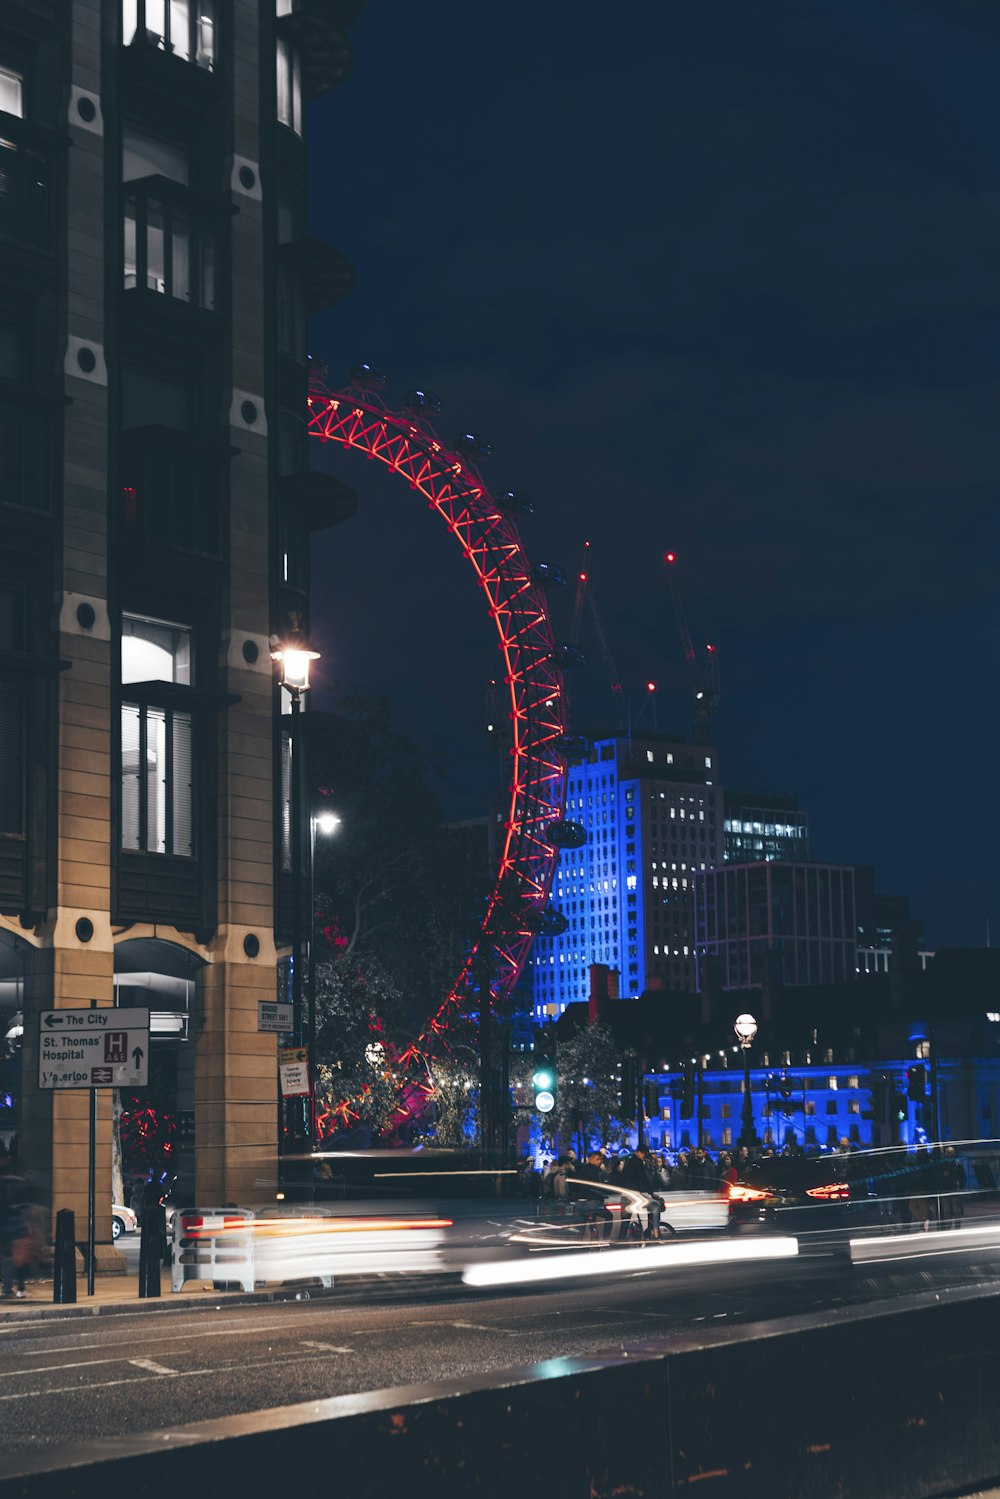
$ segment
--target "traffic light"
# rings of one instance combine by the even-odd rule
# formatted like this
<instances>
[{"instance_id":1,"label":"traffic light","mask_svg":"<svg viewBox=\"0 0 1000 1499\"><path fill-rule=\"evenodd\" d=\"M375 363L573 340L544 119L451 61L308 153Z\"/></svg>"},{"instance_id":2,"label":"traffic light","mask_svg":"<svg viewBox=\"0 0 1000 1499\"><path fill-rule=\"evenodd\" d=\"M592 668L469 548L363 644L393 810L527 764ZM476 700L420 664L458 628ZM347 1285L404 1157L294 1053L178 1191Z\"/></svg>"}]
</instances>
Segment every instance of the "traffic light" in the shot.
<instances>
[{"instance_id":1,"label":"traffic light","mask_svg":"<svg viewBox=\"0 0 1000 1499\"><path fill-rule=\"evenodd\" d=\"M680 1111L681 1117L690 1119L694 1115L695 1101L695 1072L693 1063L685 1063L683 1069L682 1094Z\"/></svg>"},{"instance_id":2,"label":"traffic light","mask_svg":"<svg viewBox=\"0 0 1000 1499\"><path fill-rule=\"evenodd\" d=\"M881 1121L886 1119L888 1106L888 1096L887 1079L884 1073L874 1072L871 1076L872 1109L873 1119Z\"/></svg>"},{"instance_id":3,"label":"traffic light","mask_svg":"<svg viewBox=\"0 0 1000 1499\"><path fill-rule=\"evenodd\" d=\"M910 1101L923 1102L926 1098L926 1067L922 1064L916 1064L907 1068L907 1096Z\"/></svg>"},{"instance_id":4,"label":"traffic light","mask_svg":"<svg viewBox=\"0 0 1000 1499\"><path fill-rule=\"evenodd\" d=\"M637 1109L639 1074L635 1055L627 1054L622 1057L621 1066L620 1096L621 1100L621 1118L630 1121L635 1118Z\"/></svg>"},{"instance_id":5,"label":"traffic light","mask_svg":"<svg viewBox=\"0 0 1000 1499\"><path fill-rule=\"evenodd\" d=\"M556 1101L557 1081L554 1067L542 1065L535 1070L532 1078L534 1107L540 1114L548 1114L554 1109Z\"/></svg>"},{"instance_id":6,"label":"traffic light","mask_svg":"<svg viewBox=\"0 0 1000 1499\"><path fill-rule=\"evenodd\" d=\"M900 1093L896 1093L894 1101L895 1106L893 1116L896 1121L900 1123L905 1121L908 1116L908 1101L906 1096Z\"/></svg>"}]
</instances>

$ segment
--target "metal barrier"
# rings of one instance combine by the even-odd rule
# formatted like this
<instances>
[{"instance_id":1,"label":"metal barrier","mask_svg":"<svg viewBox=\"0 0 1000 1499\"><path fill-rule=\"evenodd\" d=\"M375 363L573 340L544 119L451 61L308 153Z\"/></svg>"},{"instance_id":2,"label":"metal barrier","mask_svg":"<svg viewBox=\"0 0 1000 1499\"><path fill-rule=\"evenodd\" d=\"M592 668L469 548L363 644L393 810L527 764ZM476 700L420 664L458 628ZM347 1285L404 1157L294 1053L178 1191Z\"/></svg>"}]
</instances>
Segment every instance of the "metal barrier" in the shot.
<instances>
[{"instance_id":1,"label":"metal barrier","mask_svg":"<svg viewBox=\"0 0 1000 1499\"><path fill-rule=\"evenodd\" d=\"M185 1281L209 1281L219 1288L236 1281L246 1293L253 1293L255 1280L254 1212L227 1207L216 1208L177 1209L173 1216L171 1279L172 1292L182 1291Z\"/></svg>"}]
</instances>

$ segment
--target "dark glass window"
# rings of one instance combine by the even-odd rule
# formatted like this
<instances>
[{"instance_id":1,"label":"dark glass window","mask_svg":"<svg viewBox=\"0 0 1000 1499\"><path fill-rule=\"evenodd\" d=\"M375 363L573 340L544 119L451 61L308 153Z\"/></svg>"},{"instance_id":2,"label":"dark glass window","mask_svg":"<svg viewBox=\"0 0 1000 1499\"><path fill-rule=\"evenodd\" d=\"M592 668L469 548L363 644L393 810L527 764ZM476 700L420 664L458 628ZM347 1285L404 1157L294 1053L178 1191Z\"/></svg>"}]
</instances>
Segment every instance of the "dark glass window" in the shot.
<instances>
[{"instance_id":1,"label":"dark glass window","mask_svg":"<svg viewBox=\"0 0 1000 1499\"><path fill-rule=\"evenodd\" d=\"M24 798L24 719L23 688L20 682L0 682L0 833L23 834Z\"/></svg>"},{"instance_id":2,"label":"dark glass window","mask_svg":"<svg viewBox=\"0 0 1000 1499\"><path fill-rule=\"evenodd\" d=\"M123 447L122 457L123 517L126 528L152 544L215 556L219 553L219 496L221 461L218 451L196 437L193 415L196 394L192 385L180 377L127 368L123 370L122 405Z\"/></svg>"}]
</instances>

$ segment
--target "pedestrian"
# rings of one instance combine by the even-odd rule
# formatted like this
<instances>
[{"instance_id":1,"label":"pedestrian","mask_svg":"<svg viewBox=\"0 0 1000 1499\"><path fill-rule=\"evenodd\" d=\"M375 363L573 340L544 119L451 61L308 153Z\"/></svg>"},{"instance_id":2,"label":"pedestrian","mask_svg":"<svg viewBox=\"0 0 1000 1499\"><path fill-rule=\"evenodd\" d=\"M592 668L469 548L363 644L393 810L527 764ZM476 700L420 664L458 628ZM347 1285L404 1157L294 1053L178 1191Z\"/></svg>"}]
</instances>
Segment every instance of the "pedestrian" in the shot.
<instances>
[{"instance_id":1,"label":"pedestrian","mask_svg":"<svg viewBox=\"0 0 1000 1499\"><path fill-rule=\"evenodd\" d=\"M574 1169L570 1192L579 1214L585 1225L585 1237L593 1239L603 1239L608 1236L613 1225L612 1216L606 1205L608 1191L602 1167L602 1154L596 1148L588 1154L584 1163Z\"/></svg>"},{"instance_id":2,"label":"pedestrian","mask_svg":"<svg viewBox=\"0 0 1000 1499\"><path fill-rule=\"evenodd\" d=\"M624 1162L619 1178L621 1185L630 1192L638 1194L641 1200L637 1202L633 1199L633 1205L630 1216L631 1222L643 1228L643 1237L653 1240L660 1239L660 1216L662 1204L654 1189L654 1181L651 1174L649 1156L646 1147L640 1144Z\"/></svg>"},{"instance_id":3,"label":"pedestrian","mask_svg":"<svg viewBox=\"0 0 1000 1499\"><path fill-rule=\"evenodd\" d=\"M7 1182L11 1195L6 1216L5 1233L6 1244L0 1274L0 1294L6 1299L13 1294L16 1299L23 1299L27 1296L26 1281L29 1273L39 1271L44 1258L44 1247L39 1213L30 1199L30 1191L26 1182L17 1177Z\"/></svg>"}]
</instances>

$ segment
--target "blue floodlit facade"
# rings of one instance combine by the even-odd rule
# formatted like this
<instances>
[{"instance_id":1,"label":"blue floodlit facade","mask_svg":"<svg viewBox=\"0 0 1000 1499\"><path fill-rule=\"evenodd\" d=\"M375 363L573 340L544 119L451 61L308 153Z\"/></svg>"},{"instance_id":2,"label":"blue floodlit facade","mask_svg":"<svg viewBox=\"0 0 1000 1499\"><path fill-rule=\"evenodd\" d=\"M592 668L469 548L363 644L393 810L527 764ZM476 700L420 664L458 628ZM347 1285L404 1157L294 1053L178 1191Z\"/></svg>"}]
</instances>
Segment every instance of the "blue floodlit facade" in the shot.
<instances>
[{"instance_id":1,"label":"blue floodlit facade","mask_svg":"<svg viewBox=\"0 0 1000 1499\"><path fill-rule=\"evenodd\" d=\"M541 1022L557 1018L569 1004L589 998L589 965L600 962L618 975L618 995L633 998L648 989L694 990L695 978L694 874L722 861L723 813L714 748L660 735L609 738L595 742L587 760L569 770L566 817L586 826L589 837L583 849L563 851L553 885L552 903L568 920L567 930L559 936L537 938L529 961L535 1019Z\"/></svg>"}]
</instances>

